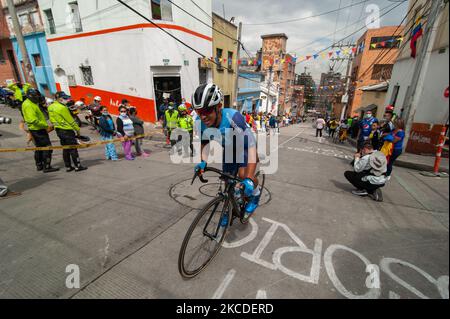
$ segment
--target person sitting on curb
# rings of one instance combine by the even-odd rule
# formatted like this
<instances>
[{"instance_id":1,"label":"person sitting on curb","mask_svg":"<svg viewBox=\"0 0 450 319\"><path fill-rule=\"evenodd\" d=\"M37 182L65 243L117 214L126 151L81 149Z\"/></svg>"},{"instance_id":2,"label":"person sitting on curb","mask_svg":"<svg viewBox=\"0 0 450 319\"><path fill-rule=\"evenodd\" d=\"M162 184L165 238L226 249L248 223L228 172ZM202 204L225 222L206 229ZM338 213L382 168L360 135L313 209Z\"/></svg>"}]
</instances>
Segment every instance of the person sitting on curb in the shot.
<instances>
[{"instance_id":1,"label":"person sitting on curb","mask_svg":"<svg viewBox=\"0 0 450 319\"><path fill-rule=\"evenodd\" d=\"M387 160L384 154L378 151L374 151L373 146L370 142L365 143L360 153L355 154L354 171L348 171L343 174L351 184L358 189L352 192L354 195L361 196L368 196L377 201L383 201L381 190L380 188L386 184Z\"/></svg>"}]
</instances>

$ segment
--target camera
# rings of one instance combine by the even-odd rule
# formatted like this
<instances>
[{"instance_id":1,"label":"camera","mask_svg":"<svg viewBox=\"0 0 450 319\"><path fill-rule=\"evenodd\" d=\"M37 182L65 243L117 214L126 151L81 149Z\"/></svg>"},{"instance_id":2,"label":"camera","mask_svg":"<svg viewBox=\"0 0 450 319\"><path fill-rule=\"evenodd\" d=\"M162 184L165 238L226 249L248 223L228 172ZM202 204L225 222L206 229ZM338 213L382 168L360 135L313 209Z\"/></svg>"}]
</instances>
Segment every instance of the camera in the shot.
<instances>
[{"instance_id":1,"label":"camera","mask_svg":"<svg viewBox=\"0 0 450 319\"><path fill-rule=\"evenodd\" d=\"M11 118L3 117L0 116L0 125L3 124L10 124L12 123L12 119Z\"/></svg>"}]
</instances>

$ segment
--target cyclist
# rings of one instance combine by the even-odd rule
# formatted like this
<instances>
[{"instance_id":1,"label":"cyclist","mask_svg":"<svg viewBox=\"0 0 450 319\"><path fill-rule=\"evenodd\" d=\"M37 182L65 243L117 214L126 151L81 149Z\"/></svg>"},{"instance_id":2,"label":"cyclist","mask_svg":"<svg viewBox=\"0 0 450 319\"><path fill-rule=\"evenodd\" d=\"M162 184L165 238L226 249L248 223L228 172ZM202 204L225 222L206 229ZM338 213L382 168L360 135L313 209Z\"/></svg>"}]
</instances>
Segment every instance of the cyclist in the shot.
<instances>
[{"instance_id":1,"label":"cyclist","mask_svg":"<svg viewBox=\"0 0 450 319\"><path fill-rule=\"evenodd\" d=\"M204 153L204 149L218 134L208 134L207 129L212 128L219 130L222 138L222 147L224 148L223 165L223 171L229 174L236 175L243 180L242 184L245 196L249 198L248 203L245 208L245 214L244 219L248 220L258 207L261 194L261 190L258 184L258 180L255 176L258 162L258 158L255 138L251 130L246 124L245 118L236 110L228 108L223 108L222 100L223 94L218 86L214 84L206 84L197 88L194 94L192 104L198 115L197 119L201 119L201 163L197 164L195 168L195 172L203 172L207 166L207 159L208 155ZM232 163L227 163L225 159L231 156L226 154L232 149L233 153L233 159ZM244 152L244 159L243 163L239 163L238 159L241 154L235 154L241 150ZM228 214L220 222L223 227L228 224ZM236 135L236 141L240 140L244 142L243 148L238 148L237 142L233 142Z\"/></svg>"}]
</instances>

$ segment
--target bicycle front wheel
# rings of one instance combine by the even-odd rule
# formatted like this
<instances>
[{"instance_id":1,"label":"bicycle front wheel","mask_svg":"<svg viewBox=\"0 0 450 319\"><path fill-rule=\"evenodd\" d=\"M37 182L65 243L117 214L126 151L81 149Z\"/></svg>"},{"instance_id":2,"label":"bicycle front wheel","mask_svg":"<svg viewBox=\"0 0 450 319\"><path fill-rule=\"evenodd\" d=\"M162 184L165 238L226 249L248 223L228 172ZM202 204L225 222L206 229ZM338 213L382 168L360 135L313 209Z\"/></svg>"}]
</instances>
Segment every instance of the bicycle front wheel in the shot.
<instances>
[{"instance_id":1,"label":"bicycle front wheel","mask_svg":"<svg viewBox=\"0 0 450 319\"><path fill-rule=\"evenodd\" d=\"M222 196L219 196L206 205L205 207L197 216L190 227L183 241L179 256L178 264L180 274L185 278L192 278L196 276L207 267L217 254L222 246L224 240L230 223L230 213L229 200ZM229 215L227 226L220 226L222 218L226 213Z\"/></svg>"}]
</instances>

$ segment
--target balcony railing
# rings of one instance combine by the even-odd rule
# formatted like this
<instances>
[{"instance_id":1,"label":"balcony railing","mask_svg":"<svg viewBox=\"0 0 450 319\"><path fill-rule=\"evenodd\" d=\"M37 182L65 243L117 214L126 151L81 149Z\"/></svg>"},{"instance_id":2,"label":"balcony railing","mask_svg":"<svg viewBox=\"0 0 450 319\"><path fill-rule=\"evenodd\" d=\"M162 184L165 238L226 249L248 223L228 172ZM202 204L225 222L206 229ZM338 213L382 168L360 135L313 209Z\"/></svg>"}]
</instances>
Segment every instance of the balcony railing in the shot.
<instances>
[{"instance_id":1,"label":"balcony railing","mask_svg":"<svg viewBox=\"0 0 450 319\"><path fill-rule=\"evenodd\" d=\"M18 6L30 3L37 3L37 0L14 0L13 2L15 6ZM1 0L1 3L3 8L7 8L8 7L7 2L6 0Z\"/></svg>"}]
</instances>

